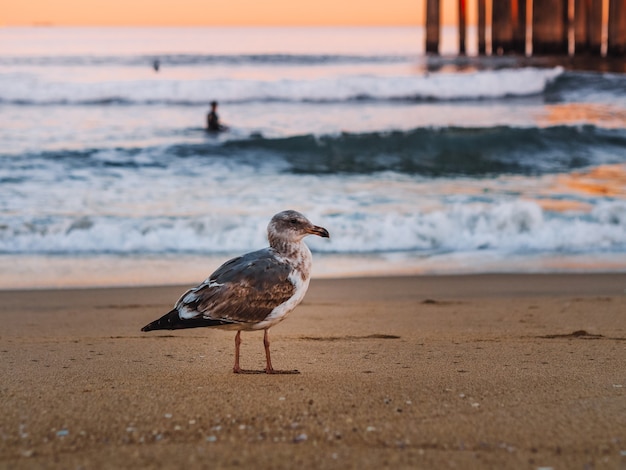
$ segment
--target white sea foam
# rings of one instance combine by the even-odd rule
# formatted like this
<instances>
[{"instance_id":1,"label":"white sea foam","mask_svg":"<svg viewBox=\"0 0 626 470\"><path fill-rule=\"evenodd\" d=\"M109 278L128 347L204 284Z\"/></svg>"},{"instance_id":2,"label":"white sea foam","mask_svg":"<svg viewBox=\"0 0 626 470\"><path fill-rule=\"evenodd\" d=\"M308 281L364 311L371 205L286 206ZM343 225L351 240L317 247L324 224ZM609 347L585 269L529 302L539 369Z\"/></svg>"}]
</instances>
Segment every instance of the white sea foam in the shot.
<instances>
[{"instance_id":1,"label":"white sea foam","mask_svg":"<svg viewBox=\"0 0 626 470\"><path fill-rule=\"evenodd\" d=\"M163 103L193 103L201 105L207 102L207 90L219 90L221 102L240 102L278 100L295 101L342 101L364 97L381 100L398 99L427 99L446 100L496 98L511 96L528 96L542 93L550 82L563 73L561 66L550 69L527 68L479 71L460 74L456 73L412 73L389 75L366 75L341 74L313 79L301 78L278 78L258 79L242 77L213 77L184 81L159 77L149 77L131 80L122 78L96 81L85 81L53 79L49 77L28 76L21 80L16 80L11 76L0 76L0 98L7 102L24 102L37 104L54 103L99 103L115 100L139 104L158 102Z\"/></svg>"},{"instance_id":2,"label":"white sea foam","mask_svg":"<svg viewBox=\"0 0 626 470\"><path fill-rule=\"evenodd\" d=\"M310 237L307 241L314 251L349 254L353 253L416 252L432 253L449 251L470 252L485 250L504 253L618 251L626 251L626 202L602 202L587 214L572 213L564 214L547 213L534 201L518 201L494 203L456 204L428 212L387 212L376 209L327 213L320 206L311 217L327 226L331 234L331 242ZM173 217L101 217L87 216L76 219L69 217L58 217L37 223L19 218L6 222L0 233L0 252L29 254L36 253L61 254L142 254L195 253L212 254L245 252L265 246L265 218L251 214L220 214L215 216Z\"/></svg>"}]
</instances>

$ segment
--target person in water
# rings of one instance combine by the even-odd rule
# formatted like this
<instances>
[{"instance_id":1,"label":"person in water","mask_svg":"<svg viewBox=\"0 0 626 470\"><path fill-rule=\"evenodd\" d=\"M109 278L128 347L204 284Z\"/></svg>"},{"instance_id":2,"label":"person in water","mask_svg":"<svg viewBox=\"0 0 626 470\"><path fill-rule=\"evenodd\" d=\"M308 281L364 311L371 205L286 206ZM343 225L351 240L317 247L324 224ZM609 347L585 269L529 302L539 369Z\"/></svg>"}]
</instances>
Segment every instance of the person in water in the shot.
<instances>
[{"instance_id":1,"label":"person in water","mask_svg":"<svg viewBox=\"0 0 626 470\"><path fill-rule=\"evenodd\" d=\"M211 109L207 116L207 130L209 131L216 132L223 131L227 130L227 126L220 123L218 114L217 113L217 108L218 104L215 100L210 103Z\"/></svg>"}]
</instances>

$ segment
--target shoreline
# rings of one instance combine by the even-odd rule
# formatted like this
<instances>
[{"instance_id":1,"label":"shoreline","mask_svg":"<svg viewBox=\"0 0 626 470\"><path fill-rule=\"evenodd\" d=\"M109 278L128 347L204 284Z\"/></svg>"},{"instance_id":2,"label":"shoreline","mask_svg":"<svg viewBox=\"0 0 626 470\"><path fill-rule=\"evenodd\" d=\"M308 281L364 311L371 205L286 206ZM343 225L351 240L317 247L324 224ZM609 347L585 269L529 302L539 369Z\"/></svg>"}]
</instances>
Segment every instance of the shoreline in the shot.
<instances>
[{"instance_id":1,"label":"shoreline","mask_svg":"<svg viewBox=\"0 0 626 470\"><path fill-rule=\"evenodd\" d=\"M544 295L551 296L573 295L577 293L582 296L597 295L626 295L626 271L596 271L590 272L494 272L436 273L415 273L375 274L313 277L310 284L317 287L308 290L305 300L311 296L321 295L318 290L335 293L334 285L348 286L358 290L360 285L374 284L381 285L399 285L399 292L411 285L412 289L411 296L427 295L442 296L453 298L460 297ZM56 292L74 293L89 291L109 291L123 295L129 291L150 292L163 291L172 292L178 290L182 292L198 284L179 282L165 284L113 285L44 286L40 287L0 288L0 296L25 295L44 295ZM378 296L383 294L377 291L360 293L359 299ZM449 291L451 284L454 290Z\"/></svg>"},{"instance_id":2,"label":"shoreline","mask_svg":"<svg viewBox=\"0 0 626 470\"><path fill-rule=\"evenodd\" d=\"M379 277L313 280L302 305L270 333L274 366L279 369L299 369L300 375L233 375L234 332L198 328L150 335L138 329L171 307L186 286L0 291L3 324L0 353L2 359L0 468L147 468L193 468L220 467L293 468L294 462L304 468L437 468L453 466L464 468L618 468L626 463L626 382L622 366L626 361L626 274L560 274ZM242 358L244 368L262 368L264 358L261 332L243 333Z\"/></svg>"},{"instance_id":3,"label":"shoreline","mask_svg":"<svg viewBox=\"0 0 626 470\"><path fill-rule=\"evenodd\" d=\"M184 254L166 254L135 256L91 255L76 256L0 255L0 264L12 267L0 272L0 291L21 290L72 289L197 285L224 262L237 255L225 253L214 255ZM499 275L599 274L606 273L616 274L626 273L626 253L609 253L557 255L536 254L508 255L501 253L472 252L429 255L418 253L344 254L314 253L313 279L335 279L418 276Z\"/></svg>"}]
</instances>

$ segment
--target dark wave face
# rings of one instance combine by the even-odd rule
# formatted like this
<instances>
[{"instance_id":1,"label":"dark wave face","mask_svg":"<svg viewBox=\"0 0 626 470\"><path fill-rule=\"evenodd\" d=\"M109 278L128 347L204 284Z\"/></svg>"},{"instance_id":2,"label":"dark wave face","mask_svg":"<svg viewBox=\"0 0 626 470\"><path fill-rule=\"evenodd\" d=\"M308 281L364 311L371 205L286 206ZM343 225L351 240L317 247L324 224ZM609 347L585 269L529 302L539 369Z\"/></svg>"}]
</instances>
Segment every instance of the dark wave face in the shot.
<instances>
[{"instance_id":1,"label":"dark wave face","mask_svg":"<svg viewBox=\"0 0 626 470\"><path fill-rule=\"evenodd\" d=\"M607 74L591 72L568 72L561 75L547 85L544 95L547 102L570 102L574 101L585 102L591 101L601 96L626 96L626 76L619 74Z\"/></svg>"},{"instance_id":2,"label":"dark wave face","mask_svg":"<svg viewBox=\"0 0 626 470\"><path fill-rule=\"evenodd\" d=\"M320 137L306 136L277 139L252 138L246 141L227 142L223 147L227 150L243 151L263 155L272 154L283 157L290 165L290 171L297 173L370 173L384 171L431 176L486 176L506 173L528 175L571 170L593 164L621 162L626 161L626 131L599 129L592 126L572 127L560 127L519 129L507 127L480 129L458 128L432 129L417 129L407 132L360 134L348 134Z\"/></svg>"},{"instance_id":3,"label":"dark wave face","mask_svg":"<svg viewBox=\"0 0 626 470\"><path fill-rule=\"evenodd\" d=\"M600 129L593 126L569 127L560 127L522 129L508 127L472 128L417 129L407 132L375 133L316 137L311 135L277 139L252 138L248 140L227 142L223 146L225 153L249 153L261 158L277 155L288 162L290 171L297 173L369 173L387 171L428 176L484 176L502 174L537 174L569 170L593 164L623 162L626 158L626 131Z\"/></svg>"},{"instance_id":4,"label":"dark wave face","mask_svg":"<svg viewBox=\"0 0 626 470\"><path fill-rule=\"evenodd\" d=\"M405 132L345 134L320 136L304 135L282 138L268 138L258 135L243 139L220 141L208 141L203 144L179 144L165 147L145 148L88 149L77 151L54 151L28 156L31 162L42 159L49 163L76 168L90 168L96 170L104 168L169 168L194 158L199 166L223 162L260 168L270 166L276 171L297 174L368 174L386 172L433 177L467 176L486 177L504 174L536 175L557 172L565 172L585 166L626 162L626 129L604 129L587 125L577 127L561 126L542 128L515 128L506 126L489 128L420 128Z\"/></svg>"}]
</instances>

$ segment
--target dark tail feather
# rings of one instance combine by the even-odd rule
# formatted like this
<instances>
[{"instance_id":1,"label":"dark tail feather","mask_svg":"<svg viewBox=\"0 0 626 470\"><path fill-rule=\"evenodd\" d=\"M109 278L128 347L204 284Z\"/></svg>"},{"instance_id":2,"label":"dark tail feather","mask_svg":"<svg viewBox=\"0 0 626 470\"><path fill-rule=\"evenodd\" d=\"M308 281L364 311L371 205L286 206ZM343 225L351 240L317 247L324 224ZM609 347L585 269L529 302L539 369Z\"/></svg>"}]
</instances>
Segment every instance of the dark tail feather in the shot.
<instances>
[{"instance_id":1,"label":"dark tail feather","mask_svg":"<svg viewBox=\"0 0 626 470\"><path fill-rule=\"evenodd\" d=\"M190 328L218 326L222 325L231 324L231 322L200 318L184 319L180 318L178 310L174 309L165 315L143 327L141 330L145 332L155 330L169 330Z\"/></svg>"}]
</instances>

